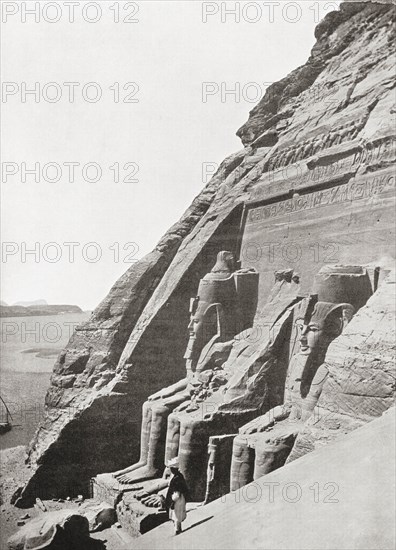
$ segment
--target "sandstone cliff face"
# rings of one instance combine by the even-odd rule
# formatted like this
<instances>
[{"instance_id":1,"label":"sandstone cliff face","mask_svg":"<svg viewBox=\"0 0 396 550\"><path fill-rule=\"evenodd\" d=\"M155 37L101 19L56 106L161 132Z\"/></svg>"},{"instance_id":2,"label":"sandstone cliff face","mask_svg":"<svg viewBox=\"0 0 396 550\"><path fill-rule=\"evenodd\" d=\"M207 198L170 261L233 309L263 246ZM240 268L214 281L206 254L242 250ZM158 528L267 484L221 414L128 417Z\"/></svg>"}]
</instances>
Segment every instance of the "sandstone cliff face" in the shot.
<instances>
[{"instance_id":1,"label":"sandstone cliff face","mask_svg":"<svg viewBox=\"0 0 396 550\"><path fill-rule=\"evenodd\" d=\"M218 251L224 248L240 254L240 235L244 203L279 196L292 196L299 188L320 187L337 180L354 184L377 173L390 182L389 167L394 160L394 114L392 43L394 37L393 6L381 3L348 2L342 5L340 11L329 14L316 28L317 41L306 64L269 88L267 93L238 132L246 148L225 160L219 170L178 223L171 228L152 252L127 271L114 286L86 324L78 328L56 363L50 389L46 397L47 417L39 428L30 447L28 459L32 467L32 478L22 492L21 505L40 492L44 496L58 496L86 492L89 478L98 473L125 467L137 459L140 424L141 405L149 394L184 377L183 355L188 337L187 327L189 298L195 294L199 280L212 266ZM363 264L376 261L388 253L390 220L381 218L381 230L364 246L364 239L353 241L353 237L365 231L361 225L353 227L353 220L359 216L351 212L352 239L345 244L345 256L354 251L354 261ZM389 208L390 192L387 186L384 198L374 203L374 212ZM310 283L310 273L321 268L317 264L306 270L307 289ZM379 414L391 398L387 393L384 405L370 413L369 417ZM324 232L318 213L315 232ZM280 267L275 263L269 267L274 270ZM343 160L354 159L350 164Z\"/></svg>"},{"instance_id":2,"label":"sandstone cliff face","mask_svg":"<svg viewBox=\"0 0 396 550\"><path fill-rule=\"evenodd\" d=\"M238 130L237 134L245 145L252 144L258 146L268 140L270 134L274 142L282 134L289 121L293 121L296 108L300 107L305 98L322 103L321 99L327 97L329 107L343 84L346 85L343 108L348 107L354 89L358 83L366 79L372 67L371 63L361 58L357 66L353 66L344 62L351 54L355 57L358 52L354 51L357 47L359 40L375 37L382 25L386 26L389 21L389 6L368 5L364 7L365 18L362 18L362 2L345 2L340 9L329 14L320 22L315 31L316 43L306 64L290 73L287 77L269 87L266 95L250 113L249 120ZM339 74L329 78L329 69L334 68L342 63L345 73L349 72L349 82L343 81ZM370 47L371 52L386 57L390 50L379 52L372 43ZM381 23L377 17L383 12L384 19ZM308 105L308 109L312 111L312 105ZM371 54L365 50L365 54Z\"/></svg>"}]
</instances>

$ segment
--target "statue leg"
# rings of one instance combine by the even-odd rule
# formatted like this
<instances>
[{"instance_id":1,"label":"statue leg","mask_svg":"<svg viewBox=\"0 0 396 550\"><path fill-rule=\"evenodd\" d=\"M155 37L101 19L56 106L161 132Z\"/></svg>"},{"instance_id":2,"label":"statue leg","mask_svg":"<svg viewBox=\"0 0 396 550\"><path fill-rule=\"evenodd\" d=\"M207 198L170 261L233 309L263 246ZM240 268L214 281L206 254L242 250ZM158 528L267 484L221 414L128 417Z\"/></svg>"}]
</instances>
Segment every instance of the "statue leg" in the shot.
<instances>
[{"instance_id":1,"label":"statue leg","mask_svg":"<svg viewBox=\"0 0 396 550\"><path fill-rule=\"evenodd\" d=\"M120 483L133 483L158 476L163 469L164 464L166 429L167 418L171 411L183 402L189 397L189 392L183 391L164 399L150 400L143 405L143 414L141 436L141 457L138 463L132 466L114 474L117 479Z\"/></svg>"},{"instance_id":2,"label":"statue leg","mask_svg":"<svg viewBox=\"0 0 396 550\"><path fill-rule=\"evenodd\" d=\"M135 483L145 480L161 476L165 466L165 445L167 429L167 419L173 408L167 406L166 400L163 402L156 402L151 405L151 426L149 438L147 458L146 463L139 468L124 474L118 478L119 482L128 484Z\"/></svg>"},{"instance_id":3,"label":"statue leg","mask_svg":"<svg viewBox=\"0 0 396 550\"><path fill-rule=\"evenodd\" d=\"M294 442L296 438L296 434L292 433L286 437L268 441L268 434L262 434L257 440L255 446L255 453L256 455L254 467L254 480L275 470L284 465L293 447Z\"/></svg>"},{"instance_id":4,"label":"statue leg","mask_svg":"<svg viewBox=\"0 0 396 550\"><path fill-rule=\"evenodd\" d=\"M233 441L235 438L236 434L226 434L228 435L210 436L208 447L208 462L206 480L206 485L205 504L206 504L230 492L230 473Z\"/></svg>"},{"instance_id":5,"label":"statue leg","mask_svg":"<svg viewBox=\"0 0 396 550\"><path fill-rule=\"evenodd\" d=\"M253 439L252 436L246 436L238 435L234 440L233 444L232 455L230 481L230 490L234 491L253 481L254 457L254 449L249 446L249 441Z\"/></svg>"},{"instance_id":6,"label":"statue leg","mask_svg":"<svg viewBox=\"0 0 396 550\"><path fill-rule=\"evenodd\" d=\"M178 418L175 414L170 414L168 418L166 439L165 464L167 464L169 460L178 456L179 449L180 431L180 422Z\"/></svg>"},{"instance_id":7,"label":"statue leg","mask_svg":"<svg viewBox=\"0 0 396 550\"><path fill-rule=\"evenodd\" d=\"M152 418L152 402L147 401L143 404L142 411L141 440L140 445L140 457L138 462L131 466L119 471L113 473L113 477L117 478L120 482L122 476L140 468L145 465L146 465L148 456L150 435Z\"/></svg>"},{"instance_id":8,"label":"statue leg","mask_svg":"<svg viewBox=\"0 0 396 550\"><path fill-rule=\"evenodd\" d=\"M210 423L200 420L186 419L182 419L180 428L179 467L185 478L188 486L190 499L197 502L205 500L206 484L207 458L208 446L211 426Z\"/></svg>"}]
</instances>

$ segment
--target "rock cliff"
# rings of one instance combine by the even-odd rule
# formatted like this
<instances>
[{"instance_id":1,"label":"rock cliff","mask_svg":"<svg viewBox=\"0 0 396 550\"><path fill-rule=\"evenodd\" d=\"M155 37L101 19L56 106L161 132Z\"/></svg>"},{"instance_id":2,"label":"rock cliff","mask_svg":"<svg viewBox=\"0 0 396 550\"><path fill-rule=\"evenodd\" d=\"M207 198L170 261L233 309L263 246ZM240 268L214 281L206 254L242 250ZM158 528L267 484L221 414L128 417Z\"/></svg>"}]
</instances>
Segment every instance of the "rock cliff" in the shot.
<instances>
[{"instance_id":1,"label":"rock cliff","mask_svg":"<svg viewBox=\"0 0 396 550\"><path fill-rule=\"evenodd\" d=\"M21 507L35 497L65 496L88 492L89 479L96 474L125 467L137 460L142 404L150 394L181 379L186 372L183 357L188 338L189 300L194 296L200 279L212 268L218 250L230 250L246 265L254 263L260 274L260 297L264 301L272 284L272 273L278 269L295 268L301 275L302 292L310 291L314 275L324 263L341 263L380 267L389 263L393 233L394 176L391 167L395 157L394 124L395 119L393 59L394 13L392 4L377 2L344 2L338 11L328 14L315 30L316 43L306 64L271 86L238 132L245 148L225 159L215 175L179 221L164 236L153 251L122 275L88 321L78 328L57 360L46 399L46 416L31 443L27 459L32 471L30 482L14 496ZM340 407L348 425L356 426L382 413L394 400L387 373L389 342L382 327L374 336L383 355L358 369L341 369L337 352L330 349L331 375L323 395L333 401L335 389L341 387ZM369 323L387 323L395 313L380 304L384 290L359 315ZM365 381L376 376L375 403L356 414L349 396L354 393L369 397L373 387ZM371 336L355 320L358 344L351 333L343 335L351 363L356 361L353 349ZM297 447L303 453L312 448L310 433L303 433ZM267 256L272 245L297 245L299 255L284 247ZM352 392L344 384L351 383L358 388ZM326 439L329 427L324 425L322 439ZM373 274L373 288L379 285ZM360 352L369 360L363 348Z\"/></svg>"}]
</instances>

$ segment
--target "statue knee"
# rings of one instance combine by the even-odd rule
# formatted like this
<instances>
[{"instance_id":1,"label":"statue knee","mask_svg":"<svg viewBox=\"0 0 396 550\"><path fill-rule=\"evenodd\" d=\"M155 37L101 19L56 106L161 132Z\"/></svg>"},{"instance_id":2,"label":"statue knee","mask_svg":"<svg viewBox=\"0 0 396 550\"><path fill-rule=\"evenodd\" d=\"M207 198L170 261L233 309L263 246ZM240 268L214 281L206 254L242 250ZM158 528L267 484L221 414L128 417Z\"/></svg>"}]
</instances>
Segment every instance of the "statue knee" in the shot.
<instances>
[{"instance_id":1,"label":"statue knee","mask_svg":"<svg viewBox=\"0 0 396 550\"><path fill-rule=\"evenodd\" d=\"M151 413L152 402L151 402L147 400L147 401L144 402L142 408L142 412L143 418L149 414Z\"/></svg>"}]
</instances>

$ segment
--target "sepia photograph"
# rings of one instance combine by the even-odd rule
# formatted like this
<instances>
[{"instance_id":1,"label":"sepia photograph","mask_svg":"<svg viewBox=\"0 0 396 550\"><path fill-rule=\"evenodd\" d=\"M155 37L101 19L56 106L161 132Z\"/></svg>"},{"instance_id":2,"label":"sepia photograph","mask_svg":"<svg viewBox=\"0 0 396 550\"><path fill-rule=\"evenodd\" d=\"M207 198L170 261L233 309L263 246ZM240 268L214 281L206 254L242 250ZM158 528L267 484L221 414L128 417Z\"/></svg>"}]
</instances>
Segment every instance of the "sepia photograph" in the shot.
<instances>
[{"instance_id":1,"label":"sepia photograph","mask_svg":"<svg viewBox=\"0 0 396 550\"><path fill-rule=\"evenodd\" d=\"M396 215L395 200L396 120L396 0L138 0L1 0L1 77L0 492L0 550L394 550L396 546L396 368Z\"/></svg>"}]
</instances>

